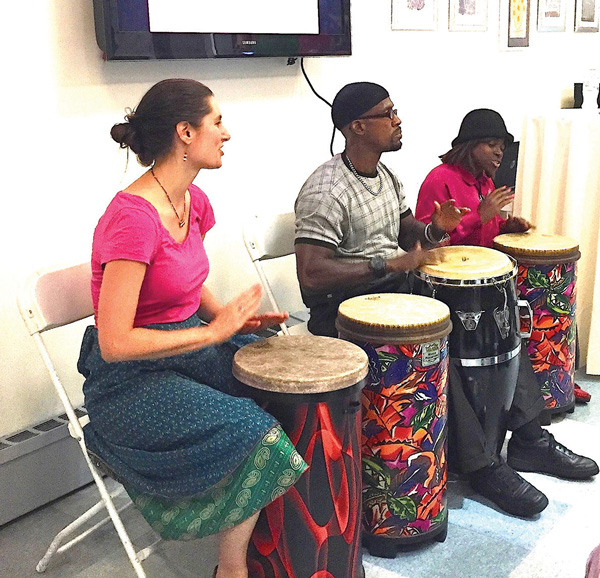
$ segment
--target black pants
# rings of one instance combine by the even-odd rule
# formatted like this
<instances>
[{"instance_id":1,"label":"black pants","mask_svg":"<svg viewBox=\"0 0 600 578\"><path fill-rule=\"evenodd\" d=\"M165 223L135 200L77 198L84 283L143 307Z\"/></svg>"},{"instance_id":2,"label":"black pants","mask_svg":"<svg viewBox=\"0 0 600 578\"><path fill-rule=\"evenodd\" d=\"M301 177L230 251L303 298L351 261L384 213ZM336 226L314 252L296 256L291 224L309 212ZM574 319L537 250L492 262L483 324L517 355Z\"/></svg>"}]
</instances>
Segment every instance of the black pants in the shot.
<instances>
[{"instance_id":1,"label":"black pants","mask_svg":"<svg viewBox=\"0 0 600 578\"><path fill-rule=\"evenodd\" d=\"M474 411L465 394L465 384L451 362L449 371L448 430L448 461L450 469L462 473L469 473L489 465L497 454L497 448L488 447L483 431ZM507 429L514 430L538 417L545 406L541 391L526 350L526 345L524 341L521 351L517 383L512 405L508 417Z\"/></svg>"}]
</instances>

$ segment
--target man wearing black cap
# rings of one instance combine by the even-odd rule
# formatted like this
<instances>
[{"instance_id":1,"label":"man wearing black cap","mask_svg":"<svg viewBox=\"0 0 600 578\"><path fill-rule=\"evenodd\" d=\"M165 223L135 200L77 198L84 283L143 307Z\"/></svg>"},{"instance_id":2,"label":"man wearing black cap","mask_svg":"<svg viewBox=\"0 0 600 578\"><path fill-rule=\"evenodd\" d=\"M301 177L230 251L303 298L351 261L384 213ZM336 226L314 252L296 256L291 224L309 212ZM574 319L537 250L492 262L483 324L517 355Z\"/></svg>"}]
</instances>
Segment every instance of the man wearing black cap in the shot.
<instances>
[{"instance_id":1,"label":"man wearing black cap","mask_svg":"<svg viewBox=\"0 0 600 578\"><path fill-rule=\"evenodd\" d=\"M346 141L346 150L320 166L303 185L296 202L296 251L298 276L304 300L310 310L309 330L316 335L337 336L335 325L338 305L348 297L370 293L403 291L407 272L433 260L428 250L447 238L447 233L453 230L468 210L456 207L453 199L435 206L429 225L416 221L406 203L402 185L396 177L380 160L382 152L399 150L402 145L401 121L386 89L375 83L359 82L347 85L336 95L332 107L332 117L335 127L341 131Z\"/></svg>"},{"instance_id":2,"label":"man wearing black cap","mask_svg":"<svg viewBox=\"0 0 600 578\"><path fill-rule=\"evenodd\" d=\"M453 468L467 475L473 488L508 513L528 518L542 511L549 504L546 496L513 470L544 473L567 479L585 479L598 474L598 465L589 458L575 454L554 439L552 435L541 427L539 416L545 405L525 344L521 349L518 378L507 425L513 432L507 451L507 463L500 457L498 448L489 447L471 402L473 388L495 386L464 372L462 368L450 365L448 460ZM502 208L513 199L512 190L506 187L495 188L493 179L503 157L504 148L514 140L500 114L490 108L474 109L464 117L451 149L440 157L443 162L428 174L420 189L415 214L426 223L432 208L450 198L471 210L450 235L450 244L492 247L494 238L501 232L526 232L532 225L521 217L503 218L500 213ZM506 432L500 436L503 441Z\"/></svg>"}]
</instances>

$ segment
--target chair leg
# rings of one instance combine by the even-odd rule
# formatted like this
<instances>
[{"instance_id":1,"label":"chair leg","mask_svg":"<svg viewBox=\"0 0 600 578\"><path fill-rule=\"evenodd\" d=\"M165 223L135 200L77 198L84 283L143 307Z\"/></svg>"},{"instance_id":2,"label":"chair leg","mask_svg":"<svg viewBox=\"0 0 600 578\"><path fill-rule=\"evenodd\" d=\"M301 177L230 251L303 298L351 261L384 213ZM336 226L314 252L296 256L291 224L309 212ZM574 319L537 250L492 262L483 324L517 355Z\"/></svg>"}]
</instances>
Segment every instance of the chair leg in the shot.
<instances>
[{"instance_id":1,"label":"chair leg","mask_svg":"<svg viewBox=\"0 0 600 578\"><path fill-rule=\"evenodd\" d=\"M122 488L110 495L103 484L98 487L103 499L58 533L52 542L45 554L36 567L37 573L44 573L53 555L62 553L111 520L118 534L138 578L147 578L140 562L144 560L152 553L160 539L138 553L136 553L119 517L120 513L133 505L131 501L117 509L112 500L125 490ZM107 510L109 515L68 542L61 546L62 542L103 509Z\"/></svg>"},{"instance_id":2,"label":"chair leg","mask_svg":"<svg viewBox=\"0 0 600 578\"><path fill-rule=\"evenodd\" d=\"M36 566L37 573L41 573L45 571L51 558L61 545L64 539L66 538L99 512L105 508L104 502L100 501L57 534L53 540L45 554Z\"/></svg>"}]
</instances>

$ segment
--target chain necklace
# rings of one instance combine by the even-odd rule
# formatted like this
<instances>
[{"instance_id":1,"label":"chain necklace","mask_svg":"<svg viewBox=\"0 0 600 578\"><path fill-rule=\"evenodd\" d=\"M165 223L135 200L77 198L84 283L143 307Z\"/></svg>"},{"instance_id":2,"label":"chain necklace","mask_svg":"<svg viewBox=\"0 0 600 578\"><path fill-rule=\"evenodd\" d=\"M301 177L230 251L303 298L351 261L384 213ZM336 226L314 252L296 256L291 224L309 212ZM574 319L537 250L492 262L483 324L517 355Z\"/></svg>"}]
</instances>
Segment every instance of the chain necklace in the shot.
<instances>
[{"instance_id":1,"label":"chain necklace","mask_svg":"<svg viewBox=\"0 0 600 578\"><path fill-rule=\"evenodd\" d=\"M154 172L153 167L151 167L151 173L153 177L165 194L178 220L180 229L184 227L186 223L185 219L186 209L186 198L184 193L184 200L183 217L180 217L167 191L161 183L156 176Z\"/></svg>"},{"instance_id":2,"label":"chain necklace","mask_svg":"<svg viewBox=\"0 0 600 578\"><path fill-rule=\"evenodd\" d=\"M378 196L381 193L383 185L383 181L381 175L379 171L377 171L377 175L379 178L379 186L377 192L373 191L366 182L359 174L355 168L352 162L346 153L343 153L350 167L352 173L368 192L374 196Z\"/></svg>"}]
</instances>

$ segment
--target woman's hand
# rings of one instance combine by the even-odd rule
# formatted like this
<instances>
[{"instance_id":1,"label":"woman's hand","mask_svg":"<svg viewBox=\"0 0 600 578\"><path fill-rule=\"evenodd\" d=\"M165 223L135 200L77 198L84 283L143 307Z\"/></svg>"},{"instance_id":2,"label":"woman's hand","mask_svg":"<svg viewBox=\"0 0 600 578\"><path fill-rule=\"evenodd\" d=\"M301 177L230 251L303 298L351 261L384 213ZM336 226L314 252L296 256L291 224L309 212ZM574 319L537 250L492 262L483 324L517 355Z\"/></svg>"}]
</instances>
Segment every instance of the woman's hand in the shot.
<instances>
[{"instance_id":1,"label":"woman's hand","mask_svg":"<svg viewBox=\"0 0 600 578\"><path fill-rule=\"evenodd\" d=\"M510 203L514 198L514 194L510 187L503 186L488 194L480 203L477 209L483 224L487 223L500 213L503 207Z\"/></svg>"},{"instance_id":2,"label":"woman's hand","mask_svg":"<svg viewBox=\"0 0 600 578\"><path fill-rule=\"evenodd\" d=\"M284 323L288 319L289 315L287 312L266 312L266 313L255 316L249 319L245 324L237 333L243 334L252 333L267 328Z\"/></svg>"},{"instance_id":3,"label":"woman's hand","mask_svg":"<svg viewBox=\"0 0 600 578\"><path fill-rule=\"evenodd\" d=\"M433 226L448 233L452 232L459 224L463 216L471 211L471 209L467 207L457 207L453 198L441 204L436 201L434 203L435 209L431 216L431 222Z\"/></svg>"},{"instance_id":4,"label":"woman's hand","mask_svg":"<svg viewBox=\"0 0 600 578\"><path fill-rule=\"evenodd\" d=\"M519 233L526 232L534 226L530 222L525 219L521 217L514 217L510 216L500 227L500 233Z\"/></svg>"},{"instance_id":5,"label":"woman's hand","mask_svg":"<svg viewBox=\"0 0 600 578\"><path fill-rule=\"evenodd\" d=\"M260 284L256 284L251 287L237 296L217 311L209 325L216 341L221 342L226 341L234 335L239 332L249 324L251 326L256 323L250 321L257 318L256 314L259 308L262 291Z\"/></svg>"}]
</instances>

